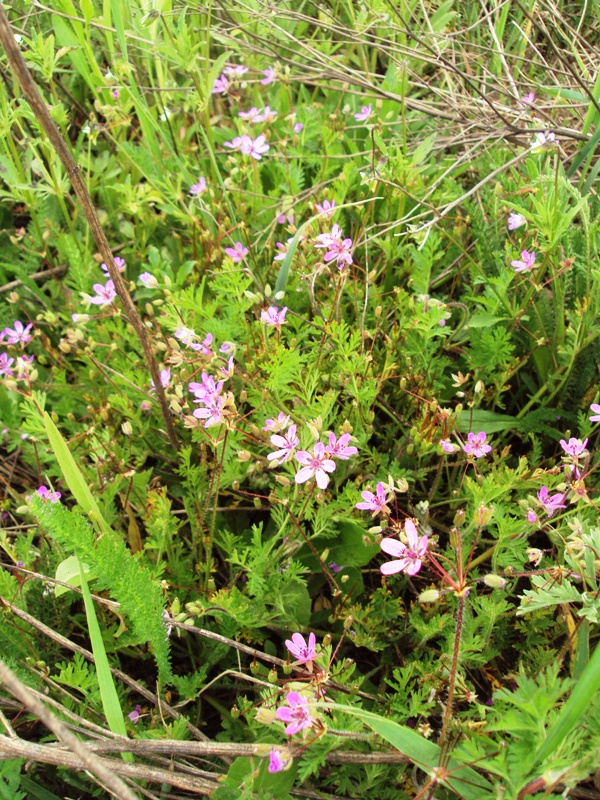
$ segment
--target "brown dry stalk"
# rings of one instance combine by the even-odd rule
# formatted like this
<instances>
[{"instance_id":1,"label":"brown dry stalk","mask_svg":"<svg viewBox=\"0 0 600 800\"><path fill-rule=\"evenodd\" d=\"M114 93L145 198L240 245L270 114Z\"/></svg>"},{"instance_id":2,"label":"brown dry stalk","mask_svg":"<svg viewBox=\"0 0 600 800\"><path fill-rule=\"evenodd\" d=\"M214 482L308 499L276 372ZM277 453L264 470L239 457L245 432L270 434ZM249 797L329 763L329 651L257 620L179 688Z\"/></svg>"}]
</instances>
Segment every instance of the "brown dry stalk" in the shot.
<instances>
[{"instance_id":1,"label":"brown dry stalk","mask_svg":"<svg viewBox=\"0 0 600 800\"><path fill-rule=\"evenodd\" d=\"M0 660L0 680L8 691L16 698L65 744L77 758L82 768L94 774L111 793L120 800L137 800L136 794L115 774L115 770L101 759L87 749L84 743L75 736L66 725L47 708L17 677L4 662ZM6 739L13 747L17 747L20 741L13 738Z\"/></svg>"},{"instance_id":2,"label":"brown dry stalk","mask_svg":"<svg viewBox=\"0 0 600 800\"><path fill-rule=\"evenodd\" d=\"M141 344L147 366L151 374L165 424L167 434L174 448L178 450L179 444L164 390L161 383L159 369L153 353L149 336L121 275L115 264L110 246L99 220L94 206L80 173L80 169L57 126L54 122L15 40L9 21L3 6L0 3L0 40L10 64L17 78L24 96L66 170L75 193L82 207L99 251L106 265L128 320L132 326Z\"/></svg>"}]
</instances>

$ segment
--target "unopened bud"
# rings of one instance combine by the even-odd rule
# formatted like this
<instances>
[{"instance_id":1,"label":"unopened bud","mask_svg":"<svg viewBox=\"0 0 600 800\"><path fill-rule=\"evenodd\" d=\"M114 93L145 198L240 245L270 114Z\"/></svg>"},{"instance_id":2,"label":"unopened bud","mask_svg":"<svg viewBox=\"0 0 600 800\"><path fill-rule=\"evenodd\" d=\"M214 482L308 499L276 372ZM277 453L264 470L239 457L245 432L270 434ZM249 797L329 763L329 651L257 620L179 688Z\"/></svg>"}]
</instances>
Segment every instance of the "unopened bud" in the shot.
<instances>
[{"instance_id":1,"label":"unopened bud","mask_svg":"<svg viewBox=\"0 0 600 800\"><path fill-rule=\"evenodd\" d=\"M263 707L261 707L256 710L255 719L256 721L262 724L270 724L274 722L276 718L276 709L270 709Z\"/></svg>"},{"instance_id":2,"label":"unopened bud","mask_svg":"<svg viewBox=\"0 0 600 800\"><path fill-rule=\"evenodd\" d=\"M406 479L402 478L397 480L396 480L395 484L397 492L405 493L408 491L409 487L408 481Z\"/></svg>"},{"instance_id":3,"label":"unopened bud","mask_svg":"<svg viewBox=\"0 0 600 800\"><path fill-rule=\"evenodd\" d=\"M267 678L268 682L274 684L277 682L278 678L277 670L273 667L269 672Z\"/></svg>"},{"instance_id":4,"label":"unopened bud","mask_svg":"<svg viewBox=\"0 0 600 800\"><path fill-rule=\"evenodd\" d=\"M345 630L348 630L353 625L354 621L352 616L348 616L344 621L343 625Z\"/></svg>"},{"instance_id":5,"label":"unopened bud","mask_svg":"<svg viewBox=\"0 0 600 800\"><path fill-rule=\"evenodd\" d=\"M133 429L131 423L132 422L126 421L122 423L121 428L123 433L128 436L132 435L133 431Z\"/></svg>"},{"instance_id":6,"label":"unopened bud","mask_svg":"<svg viewBox=\"0 0 600 800\"><path fill-rule=\"evenodd\" d=\"M475 383L474 392L475 394L479 394L483 392L485 387L482 381L478 380L476 384Z\"/></svg>"},{"instance_id":7,"label":"unopened bud","mask_svg":"<svg viewBox=\"0 0 600 800\"><path fill-rule=\"evenodd\" d=\"M474 521L477 527L483 527L487 525L492 518L494 509L485 506L482 502L475 511L474 516Z\"/></svg>"},{"instance_id":8,"label":"unopened bud","mask_svg":"<svg viewBox=\"0 0 600 800\"><path fill-rule=\"evenodd\" d=\"M464 522L465 514L464 510L460 509L455 513L454 519L453 521L455 526L459 526Z\"/></svg>"},{"instance_id":9,"label":"unopened bud","mask_svg":"<svg viewBox=\"0 0 600 800\"><path fill-rule=\"evenodd\" d=\"M237 460L241 462L245 462L249 461L252 457L252 455L249 451L245 450L239 450L237 453Z\"/></svg>"},{"instance_id":10,"label":"unopened bud","mask_svg":"<svg viewBox=\"0 0 600 800\"><path fill-rule=\"evenodd\" d=\"M345 574L341 576L340 580L342 584L346 583L349 579L351 577L347 574Z\"/></svg>"},{"instance_id":11,"label":"unopened bud","mask_svg":"<svg viewBox=\"0 0 600 800\"><path fill-rule=\"evenodd\" d=\"M431 590L427 590L421 593L418 598L419 602L424 603L428 603L435 602L441 597L441 593L438 590L432 589Z\"/></svg>"},{"instance_id":12,"label":"unopened bud","mask_svg":"<svg viewBox=\"0 0 600 800\"><path fill-rule=\"evenodd\" d=\"M489 587L493 589L498 589L505 590L507 583L508 583L506 579L498 575L492 574L488 574L483 577L483 582Z\"/></svg>"},{"instance_id":13,"label":"unopened bud","mask_svg":"<svg viewBox=\"0 0 600 800\"><path fill-rule=\"evenodd\" d=\"M247 391L244 389L242 389L239 394L239 399L240 403L242 403L246 402L247 398Z\"/></svg>"},{"instance_id":14,"label":"unopened bud","mask_svg":"<svg viewBox=\"0 0 600 800\"><path fill-rule=\"evenodd\" d=\"M287 487L290 485L290 481L288 477L284 475L278 474L275 478L276 482L285 487Z\"/></svg>"}]
</instances>

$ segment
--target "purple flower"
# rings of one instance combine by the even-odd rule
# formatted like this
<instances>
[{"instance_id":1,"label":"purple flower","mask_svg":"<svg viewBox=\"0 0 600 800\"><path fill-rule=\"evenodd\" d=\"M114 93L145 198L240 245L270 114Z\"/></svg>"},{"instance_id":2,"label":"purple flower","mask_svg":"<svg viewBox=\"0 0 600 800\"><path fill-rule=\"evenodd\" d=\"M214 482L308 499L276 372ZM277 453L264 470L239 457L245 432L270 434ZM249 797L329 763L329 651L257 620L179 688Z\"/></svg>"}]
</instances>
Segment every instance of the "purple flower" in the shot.
<instances>
[{"instance_id":1,"label":"purple flower","mask_svg":"<svg viewBox=\"0 0 600 800\"><path fill-rule=\"evenodd\" d=\"M285 644L288 650L294 657L297 662L304 663L312 662L316 656L316 639L315 634L311 632L308 638L308 644L300 633L293 633L291 640L286 640Z\"/></svg>"},{"instance_id":2,"label":"purple flower","mask_svg":"<svg viewBox=\"0 0 600 800\"><path fill-rule=\"evenodd\" d=\"M269 461L277 460L280 464L284 463L292 457L299 444L299 439L296 434L297 427L294 423L289 428L285 436L275 434L270 437L271 442L278 450L267 455Z\"/></svg>"},{"instance_id":3,"label":"purple flower","mask_svg":"<svg viewBox=\"0 0 600 800\"><path fill-rule=\"evenodd\" d=\"M360 112L355 113L354 117L357 121L362 122L367 121L370 117L372 113L372 104L368 104L370 105L362 106Z\"/></svg>"},{"instance_id":4,"label":"purple flower","mask_svg":"<svg viewBox=\"0 0 600 800\"><path fill-rule=\"evenodd\" d=\"M322 204L316 204L316 210L325 216L325 218L329 219L333 216L334 210L336 205L335 200L330 201L325 199Z\"/></svg>"},{"instance_id":5,"label":"purple flower","mask_svg":"<svg viewBox=\"0 0 600 800\"><path fill-rule=\"evenodd\" d=\"M515 212L510 212L507 223L507 227L509 231L515 230L521 227L526 224L526 220L524 216L519 213Z\"/></svg>"},{"instance_id":6,"label":"purple flower","mask_svg":"<svg viewBox=\"0 0 600 800\"><path fill-rule=\"evenodd\" d=\"M197 183L192 185L189 190L189 196L198 196L204 193L207 189L207 185L205 177L200 177Z\"/></svg>"},{"instance_id":7,"label":"purple flower","mask_svg":"<svg viewBox=\"0 0 600 800\"><path fill-rule=\"evenodd\" d=\"M356 504L356 508L363 510L367 510L372 511L374 515L383 511L390 511L387 507L387 488L383 482L378 482L377 485L375 494L369 491L364 491L360 494L364 500Z\"/></svg>"},{"instance_id":8,"label":"purple flower","mask_svg":"<svg viewBox=\"0 0 600 800\"><path fill-rule=\"evenodd\" d=\"M212 91L212 94L226 94L228 90L229 86L229 82L225 74L220 74L222 75L214 80Z\"/></svg>"},{"instance_id":9,"label":"purple flower","mask_svg":"<svg viewBox=\"0 0 600 800\"><path fill-rule=\"evenodd\" d=\"M36 490L36 494L45 502L47 501L54 504L59 501L61 497L61 493L59 492L50 491L46 486L42 485Z\"/></svg>"},{"instance_id":10,"label":"purple flower","mask_svg":"<svg viewBox=\"0 0 600 800\"><path fill-rule=\"evenodd\" d=\"M521 260L515 260L511 261L511 265L515 270L517 272L529 272L533 267L536 260L536 252L534 251L528 252L527 250L523 250L521 254Z\"/></svg>"},{"instance_id":11,"label":"purple flower","mask_svg":"<svg viewBox=\"0 0 600 800\"><path fill-rule=\"evenodd\" d=\"M284 307L280 310L275 306L271 306L267 309L262 309L260 318L262 322L269 326L272 326L280 329L281 325L285 323L285 319L288 308Z\"/></svg>"},{"instance_id":12,"label":"purple flower","mask_svg":"<svg viewBox=\"0 0 600 800\"><path fill-rule=\"evenodd\" d=\"M299 484L303 483L314 477L318 487L324 491L327 487L329 480L327 473L332 473L336 468L335 462L327 457L323 443L317 442L314 447L313 452L307 451L299 451L296 455L296 459L302 466L295 477L295 482Z\"/></svg>"},{"instance_id":13,"label":"purple flower","mask_svg":"<svg viewBox=\"0 0 600 800\"><path fill-rule=\"evenodd\" d=\"M242 143L242 136L238 136L233 138L231 142L224 142L224 146L237 151L241 149ZM245 138L250 138L249 136Z\"/></svg>"},{"instance_id":14,"label":"purple flower","mask_svg":"<svg viewBox=\"0 0 600 800\"><path fill-rule=\"evenodd\" d=\"M191 382L189 385L189 390L196 398L194 402L201 403L205 403L213 399L220 394L224 383L223 379L216 383L213 377L204 371L201 374L202 382Z\"/></svg>"},{"instance_id":15,"label":"purple flower","mask_svg":"<svg viewBox=\"0 0 600 800\"><path fill-rule=\"evenodd\" d=\"M276 718L281 721L288 723L285 729L286 735L293 735L303 729L311 727L314 721L309 712L308 700L294 691L287 693L286 701L290 708L282 707L278 708L276 714Z\"/></svg>"},{"instance_id":16,"label":"purple flower","mask_svg":"<svg viewBox=\"0 0 600 800\"><path fill-rule=\"evenodd\" d=\"M293 242L294 236L288 238L286 242L287 246L280 242L276 242L276 247L278 251L278 255L274 256L274 261L283 261L287 254L289 246ZM305 237L301 235L297 241L302 241Z\"/></svg>"},{"instance_id":17,"label":"purple flower","mask_svg":"<svg viewBox=\"0 0 600 800\"><path fill-rule=\"evenodd\" d=\"M119 92L117 89L113 89L111 93L114 98L114 99L118 99L120 93Z\"/></svg>"},{"instance_id":18,"label":"purple flower","mask_svg":"<svg viewBox=\"0 0 600 800\"><path fill-rule=\"evenodd\" d=\"M336 574L340 572L344 567L339 565L332 561L330 562L329 562L328 566L332 572L336 573Z\"/></svg>"},{"instance_id":19,"label":"purple flower","mask_svg":"<svg viewBox=\"0 0 600 800\"><path fill-rule=\"evenodd\" d=\"M526 105L533 104L535 100L535 93L531 92L521 98L518 102Z\"/></svg>"},{"instance_id":20,"label":"purple flower","mask_svg":"<svg viewBox=\"0 0 600 800\"><path fill-rule=\"evenodd\" d=\"M228 360L227 367L220 367L220 372L226 379L232 376L234 372L234 359L232 355Z\"/></svg>"},{"instance_id":21,"label":"purple flower","mask_svg":"<svg viewBox=\"0 0 600 800\"><path fill-rule=\"evenodd\" d=\"M124 259L117 256L113 258L115 266L120 273L124 272L126 268L126 263ZM104 274L108 279L109 273L106 263L102 262L100 266Z\"/></svg>"},{"instance_id":22,"label":"purple flower","mask_svg":"<svg viewBox=\"0 0 600 800\"><path fill-rule=\"evenodd\" d=\"M294 124L293 128L293 132L297 134L298 133L299 133L303 130L304 126L302 123L298 122Z\"/></svg>"},{"instance_id":23,"label":"purple flower","mask_svg":"<svg viewBox=\"0 0 600 800\"><path fill-rule=\"evenodd\" d=\"M184 344L191 347L195 343L198 338L197 334L191 329L185 327L181 327L174 332L173 336ZM195 346L194 349L198 349Z\"/></svg>"},{"instance_id":24,"label":"purple flower","mask_svg":"<svg viewBox=\"0 0 600 800\"><path fill-rule=\"evenodd\" d=\"M348 460L353 455L358 454L358 449L354 446L347 446L351 438L349 433L344 433L337 441L334 433L330 433L329 438L329 442L325 448L325 452L334 457L343 460Z\"/></svg>"},{"instance_id":25,"label":"purple flower","mask_svg":"<svg viewBox=\"0 0 600 800\"><path fill-rule=\"evenodd\" d=\"M591 404L590 409L590 410L594 412L594 415L590 416L589 419L590 422L600 422L600 404Z\"/></svg>"},{"instance_id":26,"label":"purple flower","mask_svg":"<svg viewBox=\"0 0 600 800\"><path fill-rule=\"evenodd\" d=\"M7 376L9 377L13 375L11 367L14 361L14 358L9 358L6 352L0 353L0 376L3 377Z\"/></svg>"},{"instance_id":27,"label":"purple flower","mask_svg":"<svg viewBox=\"0 0 600 800\"><path fill-rule=\"evenodd\" d=\"M270 148L265 136L261 134L253 141L250 136L245 138L249 140L249 142L243 142L241 148L242 153L249 155L256 160L261 160L262 156L267 153Z\"/></svg>"},{"instance_id":28,"label":"purple flower","mask_svg":"<svg viewBox=\"0 0 600 800\"><path fill-rule=\"evenodd\" d=\"M288 425L290 421L290 415L285 415L285 412L280 412L276 420L270 418L266 419L264 427L261 429L264 431L269 431L278 432L285 429Z\"/></svg>"},{"instance_id":29,"label":"purple flower","mask_svg":"<svg viewBox=\"0 0 600 800\"><path fill-rule=\"evenodd\" d=\"M553 132L537 132L530 148L532 152L540 152L552 149L559 145L559 141Z\"/></svg>"},{"instance_id":30,"label":"purple flower","mask_svg":"<svg viewBox=\"0 0 600 800\"><path fill-rule=\"evenodd\" d=\"M271 774L285 770L290 760L289 754L284 753L276 749L272 749L269 754L269 763L268 770Z\"/></svg>"},{"instance_id":31,"label":"purple flower","mask_svg":"<svg viewBox=\"0 0 600 800\"><path fill-rule=\"evenodd\" d=\"M14 322L14 329L5 328L0 335L0 339L2 342L6 336L7 338L7 344L12 345L20 344L24 345L31 341L31 337L30 332L33 326L31 322L25 326L18 320Z\"/></svg>"},{"instance_id":32,"label":"purple flower","mask_svg":"<svg viewBox=\"0 0 600 800\"><path fill-rule=\"evenodd\" d=\"M103 306L112 304L117 295L115 290L113 280L108 280L105 286L98 284L94 284L93 288L96 293L95 297L89 297L89 302L99 306Z\"/></svg>"},{"instance_id":33,"label":"purple flower","mask_svg":"<svg viewBox=\"0 0 600 800\"><path fill-rule=\"evenodd\" d=\"M255 116L254 121L255 123L264 122L271 122L275 121L276 117L278 116L278 112L276 110L272 110L268 105L264 108L263 108L259 114Z\"/></svg>"},{"instance_id":34,"label":"purple flower","mask_svg":"<svg viewBox=\"0 0 600 800\"><path fill-rule=\"evenodd\" d=\"M566 505L562 503L565 494L558 493L550 497L546 486L542 486L537 495L538 500L547 512L549 518L552 517L556 510L566 508Z\"/></svg>"},{"instance_id":35,"label":"purple flower","mask_svg":"<svg viewBox=\"0 0 600 800\"><path fill-rule=\"evenodd\" d=\"M225 253L231 258L234 263L239 263L245 258L248 253L248 248L244 247L241 242L237 241L233 247L229 247L225 248Z\"/></svg>"},{"instance_id":36,"label":"purple flower","mask_svg":"<svg viewBox=\"0 0 600 800\"><path fill-rule=\"evenodd\" d=\"M148 288L155 288L158 286L158 282L156 278L152 274L148 272L143 272L145 273L140 274L139 279L144 286Z\"/></svg>"},{"instance_id":37,"label":"purple flower","mask_svg":"<svg viewBox=\"0 0 600 800\"><path fill-rule=\"evenodd\" d=\"M269 85L274 81L276 76L276 72L275 68L271 66L263 71L264 78L259 81L263 85Z\"/></svg>"},{"instance_id":38,"label":"purple flower","mask_svg":"<svg viewBox=\"0 0 600 800\"><path fill-rule=\"evenodd\" d=\"M247 112L241 111L239 112L238 116L243 119L251 123L253 123L260 114L258 107L251 107Z\"/></svg>"},{"instance_id":39,"label":"purple flower","mask_svg":"<svg viewBox=\"0 0 600 800\"><path fill-rule=\"evenodd\" d=\"M443 439L439 441L440 445L445 452L450 454L455 452L456 446L447 439Z\"/></svg>"},{"instance_id":40,"label":"purple flower","mask_svg":"<svg viewBox=\"0 0 600 800\"><path fill-rule=\"evenodd\" d=\"M135 709L128 714L128 718L136 725L140 717L141 707L139 704L135 706Z\"/></svg>"},{"instance_id":41,"label":"purple flower","mask_svg":"<svg viewBox=\"0 0 600 800\"><path fill-rule=\"evenodd\" d=\"M527 518L528 522L534 524L538 522L538 518L536 513L531 509L529 509L527 513Z\"/></svg>"},{"instance_id":42,"label":"purple flower","mask_svg":"<svg viewBox=\"0 0 600 800\"><path fill-rule=\"evenodd\" d=\"M346 264L351 265L353 262L351 252L353 241L349 238L343 239L343 234L341 228L335 223L331 232L318 235L315 247L319 248L323 248L327 250L324 256L325 263L335 260L339 269L342 270Z\"/></svg>"},{"instance_id":43,"label":"purple flower","mask_svg":"<svg viewBox=\"0 0 600 800\"><path fill-rule=\"evenodd\" d=\"M469 432L467 437L468 443L463 446L463 449L466 454L474 456L475 458L479 458L488 453L492 450L491 446L485 443L487 436L485 432L480 432L476 434L472 432Z\"/></svg>"},{"instance_id":44,"label":"purple flower","mask_svg":"<svg viewBox=\"0 0 600 800\"><path fill-rule=\"evenodd\" d=\"M223 420L223 412L225 404L225 399L221 396L217 396L204 401L206 407L202 408L198 408L193 411L193 416L199 419L205 419L204 426L206 428L221 424Z\"/></svg>"},{"instance_id":45,"label":"purple flower","mask_svg":"<svg viewBox=\"0 0 600 800\"><path fill-rule=\"evenodd\" d=\"M391 538L384 538L379 545L386 554L394 556L396 560L381 565L380 569L383 575L389 575L399 572L405 572L411 576L417 574L420 570L427 552L428 536L419 537L417 530L413 522L409 519L405 524L405 532L408 545Z\"/></svg>"},{"instance_id":46,"label":"purple flower","mask_svg":"<svg viewBox=\"0 0 600 800\"><path fill-rule=\"evenodd\" d=\"M229 77L234 79L238 79L248 72L248 68L242 65L229 65L224 68L223 73Z\"/></svg>"},{"instance_id":47,"label":"purple flower","mask_svg":"<svg viewBox=\"0 0 600 800\"><path fill-rule=\"evenodd\" d=\"M564 439L560 441L560 445L566 453L574 458L576 458L584 452L588 441L587 437L583 442L577 438L571 437L567 443Z\"/></svg>"}]
</instances>

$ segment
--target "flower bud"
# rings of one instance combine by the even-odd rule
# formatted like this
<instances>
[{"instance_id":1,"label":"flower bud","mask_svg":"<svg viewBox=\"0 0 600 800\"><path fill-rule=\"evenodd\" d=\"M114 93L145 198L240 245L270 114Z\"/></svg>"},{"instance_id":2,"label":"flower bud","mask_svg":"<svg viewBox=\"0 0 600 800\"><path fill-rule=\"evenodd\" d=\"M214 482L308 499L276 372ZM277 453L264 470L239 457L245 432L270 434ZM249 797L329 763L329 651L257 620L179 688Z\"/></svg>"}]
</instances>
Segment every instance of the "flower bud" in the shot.
<instances>
[{"instance_id":1,"label":"flower bud","mask_svg":"<svg viewBox=\"0 0 600 800\"><path fill-rule=\"evenodd\" d=\"M479 527L483 527L489 523L493 515L494 508L486 507L482 502L475 511L474 516L474 520L475 524Z\"/></svg>"},{"instance_id":2,"label":"flower bud","mask_svg":"<svg viewBox=\"0 0 600 800\"><path fill-rule=\"evenodd\" d=\"M252 455L249 451L245 450L239 450L237 453L237 460L241 462L245 462L249 461L252 457Z\"/></svg>"},{"instance_id":3,"label":"flower bud","mask_svg":"<svg viewBox=\"0 0 600 800\"><path fill-rule=\"evenodd\" d=\"M455 514L454 519L453 521L455 526L459 526L464 522L465 514L464 510L460 509L459 508Z\"/></svg>"},{"instance_id":4,"label":"flower bud","mask_svg":"<svg viewBox=\"0 0 600 800\"><path fill-rule=\"evenodd\" d=\"M131 423L132 422L126 421L122 423L121 428L123 433L128 436L132 435L133 431L133 429Z\"/></svg>"},{"instance_id":5,"label":"flower bud","mask_svg":"<svg viewBox=\"0 0 600 800\"><path fill-rule=\"evenodd\" d=\"M273 667L269 672L267 678L268 682L274 684L277 682L278 678L277 670Z\"/></svg>"},{"instance_id":6,"label":"flower bud","mask_svg":"<svg viewBox=\"0 0 600 800\"><path fill-rule=\"evenodd\" d=\"M483 582L489 587L493 589L498 589L505 590L507 583L508 583L506 579L498 575L492 574L488 574L483 577Z\"/></svg>"},{"instance_id":7,"label":"flower bud","mask_svg":"<svg viewBox=\"0 0 600 800\"><path fill-rule=\"evenodd\" d=\"M432 589L423 592L419 595L418 600L421 603L428 603L435 602L441 597L441 593L438 590Z\"/></svg>"}]
</instances>

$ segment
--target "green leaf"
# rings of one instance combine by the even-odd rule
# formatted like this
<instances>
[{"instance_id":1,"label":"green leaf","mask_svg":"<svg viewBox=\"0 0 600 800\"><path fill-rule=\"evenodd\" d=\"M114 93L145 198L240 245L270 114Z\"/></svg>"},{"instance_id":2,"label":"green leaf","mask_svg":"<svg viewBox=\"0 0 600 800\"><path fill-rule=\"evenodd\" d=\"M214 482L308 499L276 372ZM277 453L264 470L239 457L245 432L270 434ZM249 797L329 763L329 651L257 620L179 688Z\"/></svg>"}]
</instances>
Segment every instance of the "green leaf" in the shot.
<instances>
[{"instance_id":1,"label":"green leaf","mask_svg":"<svg viewBox=\"0 0 600 800\"><path fill-rule=\"evenodd\" d=\"M80 563L76 556L70 556L58 564L55 575L56 579L76 587L81 585L80 568L82 568L88 580L96 579L95 577L87 564ZM55 596L58 597L68 592L68 588L57 584L55 587Z\"/></svg>"},{"instance_id":2,"label":"green leaf","mask_svg":"<svg viewBox=\"0 0 600 800\"><path fill-rule=\"evenodd\" d=\"M347 713L361 720L419 767L428 772L435 771L443 760L443 750L436 744L429 741L412 729L363 709L333 704L334 709ZM447 764L448 776L442 782L466 800L483 800L483 791L491 793L492 789L491 785L471 767L463 765L455 759L450 758Z\"/></svg>"},{"instance_id":3,"label":"green leaf","mask_svg":"<svg viewBox=\"0 0 600 800\"><path fill-rule=\"evenodd\" d=\"M521 420L516 417L498 413L477 409L472 411L468 410L464 410L459 414L458 423L458 429L462 432L476 431L475 432L483 431L488 434L509 430L518 430L521 424Z\"/></svg>"}]
</instances>

